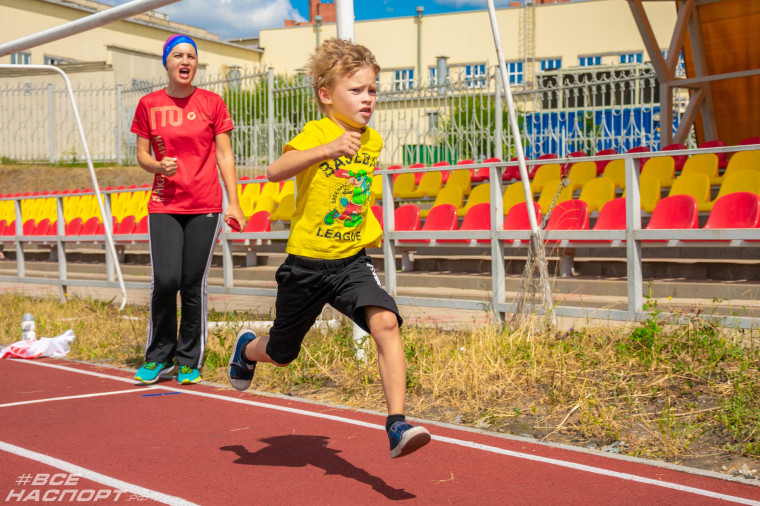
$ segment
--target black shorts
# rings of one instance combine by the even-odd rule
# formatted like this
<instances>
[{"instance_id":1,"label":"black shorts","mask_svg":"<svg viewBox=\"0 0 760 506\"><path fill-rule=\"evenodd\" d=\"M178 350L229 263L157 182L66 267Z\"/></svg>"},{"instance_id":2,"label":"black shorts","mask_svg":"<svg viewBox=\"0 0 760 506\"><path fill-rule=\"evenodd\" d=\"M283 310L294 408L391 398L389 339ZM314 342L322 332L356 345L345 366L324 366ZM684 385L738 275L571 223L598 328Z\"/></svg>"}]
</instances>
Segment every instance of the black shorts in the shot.
<instances>
[{"instance_id":1,"label":"black shorts","mask_svg":"<svg viewBox=\"0 0 760 506\"><path fill-rule=\"evenodd\" d=\"M303 339L321 313L327 303L350 318L365 331L369 333L364 307L375 306L387 309L395 314L400 326L403 322L395 301L383 288L373 266L372 260L363 250L351 257L334 260L325 260L289 255L279 268L275 276L278 286L276 301L276 314L266 352L278 364L288 364L298 356Z\"/></svg>"}]
</instances>

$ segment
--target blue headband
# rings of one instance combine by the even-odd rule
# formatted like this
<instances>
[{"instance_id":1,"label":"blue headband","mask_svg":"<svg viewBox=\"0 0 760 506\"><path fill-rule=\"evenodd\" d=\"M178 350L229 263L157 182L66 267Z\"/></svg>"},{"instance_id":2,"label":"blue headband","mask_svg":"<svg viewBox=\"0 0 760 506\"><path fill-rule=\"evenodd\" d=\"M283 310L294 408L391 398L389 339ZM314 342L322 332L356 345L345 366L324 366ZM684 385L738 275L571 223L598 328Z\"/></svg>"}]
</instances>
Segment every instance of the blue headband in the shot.
<instances>
[{"instance_id":1,"label":"blue headband","mask_svg":"<svg viewBox=\"0 0 760 506\"><path fill-rule=\"evenodd\" d=\"M164 45L163 52L163 64L165 68L166 66L167 58L173 48L177 45L181 43L188 43L192 45L195 49L197 54L198 50L195 42L189 37L185 35L173 35L167 39Z\"/></svg>"}]
</instances>

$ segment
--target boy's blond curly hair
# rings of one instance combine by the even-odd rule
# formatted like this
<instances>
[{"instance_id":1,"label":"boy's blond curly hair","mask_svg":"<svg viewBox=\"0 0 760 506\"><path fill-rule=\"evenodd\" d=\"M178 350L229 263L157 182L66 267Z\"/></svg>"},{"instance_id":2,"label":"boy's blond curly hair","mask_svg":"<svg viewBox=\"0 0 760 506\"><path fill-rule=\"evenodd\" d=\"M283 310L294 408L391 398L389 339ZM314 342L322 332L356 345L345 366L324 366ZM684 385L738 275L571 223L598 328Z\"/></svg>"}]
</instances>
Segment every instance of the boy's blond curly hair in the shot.
<instances>
[{"instance_id":1,"label":"boy's blond curly hair","mask_svg":"<svg viewBox=\"0 0 760 506\"><path fill-rule=\"evenodd\" d=\"M316 51L310 56L305 68L312 79L312 86L320 111L325 114L325 107L319 97L319 89L323 87L329 90L333 89L338 79L351 75L363 68L370 68L377 74L381 71L372 52L364 46L356 44L350 41L334 37L324 41Z\"/></svg>"}]
</instances>

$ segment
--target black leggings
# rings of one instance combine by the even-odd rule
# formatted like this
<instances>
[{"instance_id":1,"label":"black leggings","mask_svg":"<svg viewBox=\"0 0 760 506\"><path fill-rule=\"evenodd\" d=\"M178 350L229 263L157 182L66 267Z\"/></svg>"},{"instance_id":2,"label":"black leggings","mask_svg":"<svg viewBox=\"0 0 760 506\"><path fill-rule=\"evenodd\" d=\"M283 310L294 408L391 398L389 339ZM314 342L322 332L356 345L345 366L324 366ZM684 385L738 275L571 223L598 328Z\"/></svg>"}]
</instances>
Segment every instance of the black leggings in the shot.
<instances>
[{"instance_id":1,"label":"black leggings","mask_svg":"<svg viewBox=\"0 0 760 506\"><path fill-rule=\"evenodd\" d=\"M221 213L213 213L187 215L177 214L155 214L149 214L149 228L152 275L150 314L146 351L146 362L170 362L176 357L178 365L201 368L207 335L207 278L220 228ZM181 296L181 315L178 336L177 331L177 292Z\"/></svg>"}]
</instances>

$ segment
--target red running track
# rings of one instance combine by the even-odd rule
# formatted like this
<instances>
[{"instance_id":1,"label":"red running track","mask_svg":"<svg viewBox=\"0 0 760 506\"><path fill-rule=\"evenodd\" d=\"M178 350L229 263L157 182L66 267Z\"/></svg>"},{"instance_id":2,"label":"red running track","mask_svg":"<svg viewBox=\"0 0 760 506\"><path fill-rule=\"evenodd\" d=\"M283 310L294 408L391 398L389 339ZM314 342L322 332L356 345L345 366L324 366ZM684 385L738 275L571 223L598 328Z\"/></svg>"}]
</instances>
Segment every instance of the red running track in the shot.
<instances>
[{"instance_id":1,"label":"red running track","mask_svg":"<svg viewBox=\"0 0 760 506\"><path fill-rule=\"evenodd\" d=\"M402 500L409 504L651 504L686 505L738 503L760 506L760 486L713 474L654 464L635 459L549 445L522 439L427 423L434 440L420 451L400 459L390 459L383 416L286 398L261 396L203 384L179 387L172 379L149 386L135 385L132 372L60 360L1 360L0 365L0 499L7 503L74 502L161 504L379 504ZM79 481L62 486L65 479Z\"/></svg>"}]
</instances>

